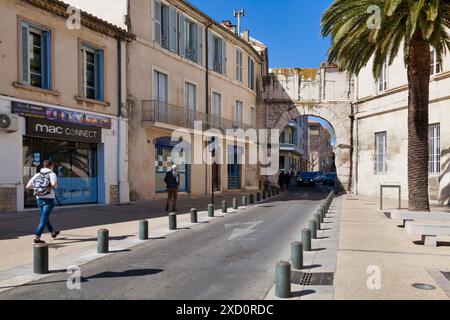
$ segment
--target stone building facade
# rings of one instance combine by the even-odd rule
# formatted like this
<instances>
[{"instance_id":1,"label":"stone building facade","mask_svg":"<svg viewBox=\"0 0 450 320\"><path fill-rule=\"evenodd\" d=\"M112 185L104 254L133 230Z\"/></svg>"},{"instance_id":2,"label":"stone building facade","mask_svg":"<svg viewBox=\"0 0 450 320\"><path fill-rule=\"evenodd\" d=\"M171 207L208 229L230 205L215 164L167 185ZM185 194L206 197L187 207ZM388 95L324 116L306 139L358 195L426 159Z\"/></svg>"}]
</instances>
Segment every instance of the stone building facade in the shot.
<instances>
[{"instance_id":1,"label":"stone building facade","mask_svg":"<svg viewBox=\"0 0 450 320\"><path fill-rule=\"evenodd\" d=\"M332 172L334 169L333 149L331 143L331 137L330 133L321 123L314 121L309 121L309 165L308 170L312 172Z\"/></svg>"},{"instance_id":2,"label":"stone building facade","mask_svg":"<svg viewBox=\"0 0 450 320\"><path fill-rule=\"evenodd\" d=\"M79 12L80 24L68 23L71 13L67 4L59 1L27 0L5 0L0 2L1 19L0 86L0 159L2 166L0 173L0 211L20 211L36 205L32 193L24 191L24 186L32 175L39 171L44 159L53 159L57 165L56 170L59 177L58 199L63 204L109 203L129 201L127 154L127 140L128 122L122 111L126 101L125 65L121 57L126 55L126 42L130 39L126 31L84 12Z\"/></svg>"},{"instance_id":3,"label":"stone building facade","mask_svg":"<svg viewBox=\"0 0 450 320\"><path fill-rule=\"evenodd\" d=\"M354 136L355 192L374 196L378 195L380 184L393 184L402 186L402 195L403 199L408 199L407 162L407 154L408 136L407 132L408 104L408 90L407 75L402 52L392 65L385 65L380 79L374 79L372 72L372 63L367 64L367 68L363 69L356 79L356 90ZM448 114L450 103L449 89L450 85L450 61L447 56L443 59L442 64L437 61L435 53L430 50L431 60L430 70L432 75L430 85L429 124L429 184L430 200L447 204L450 199L450 173L448 169L450 142L450 128ZM395 191L387 196L396 197Z\"/></svg>"}]
</instances>

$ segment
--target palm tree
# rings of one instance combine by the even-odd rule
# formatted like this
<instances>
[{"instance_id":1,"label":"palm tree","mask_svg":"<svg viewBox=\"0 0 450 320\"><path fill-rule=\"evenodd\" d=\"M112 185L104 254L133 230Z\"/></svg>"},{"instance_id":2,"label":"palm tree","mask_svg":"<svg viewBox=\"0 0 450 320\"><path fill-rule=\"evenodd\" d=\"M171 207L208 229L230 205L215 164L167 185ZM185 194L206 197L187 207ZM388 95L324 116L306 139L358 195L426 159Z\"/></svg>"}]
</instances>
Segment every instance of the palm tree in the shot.
<instances>
[{"instance_id":1,"label":"palm tree","mask_svg":"<svg viewBox=\"0 0 450 320\"><path fill-rule=\"evenodd\" d=\"M331 36L332 44L328 54L329 61L355 75L373 59L373 72L376 79L380 77L384 63L392 64L403 46L409 86L408 111L408 171L409 209L413 211L429 211L428 184L428 120L430 69L430 47L434 48L437 54L438 61L442 62L442 57L450 47L450 40L446 30L450 25L450 1L446 0L335 0L322 17L322 35L326 37Z\"/></svg>"}]
</instances>

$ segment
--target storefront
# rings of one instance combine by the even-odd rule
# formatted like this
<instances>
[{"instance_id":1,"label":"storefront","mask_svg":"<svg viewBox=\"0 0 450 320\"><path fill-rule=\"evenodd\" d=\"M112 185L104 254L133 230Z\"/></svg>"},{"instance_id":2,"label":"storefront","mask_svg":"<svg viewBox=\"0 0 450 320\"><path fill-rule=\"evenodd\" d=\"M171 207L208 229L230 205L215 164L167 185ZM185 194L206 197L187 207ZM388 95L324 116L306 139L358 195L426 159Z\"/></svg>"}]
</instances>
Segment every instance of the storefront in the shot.
<instances>
[{"instance_id":1,"label":"storefront","mask_svg":"<svg viewBox=\"0 0 450 320\"><path fill-rule=\"evenodd\" d=\"M111 197L105 197L111 187L106 182L108 172L106 172L107 161L112 161L108 155L114 153L112 146L116 139L103 139L103 131L111 133L112 118L104 116L90 114L68 109L60 109L36 105L26 104L12 101L12 113L17 114L24 118L25 127L22 137L22 151L23 185L26 185L30 178L41 169L43 161L47 159L54 161L55 165L55 172L58 177L58 187L56 191L57 200L62 205L108 203ZM37 206L32 190L24 191L23 202L23 207L28 208Z\"/></svg>"},{"instance_id":2,"label":"storefront","mask_svg":"<svg viewBox=\"0 0 450 320\"><path fill-rule=\"evenodd\" d=\"M167 190L166 185L164 181L166 173L171 170L171 166L173 165L172 156L172 149L180 142L173 142L170 137L164 137L155 140L155 181L156 193L165 193ZM190 180L189 176L190 174L190 165L186 164L187 160L183 162L185 163L177 165L177 169L180 177L180 181L179 192L190 192ZM189 152L184 156L190 157ZM188 150L189 148L185 148Z\"/></svg>"}]
</instances>

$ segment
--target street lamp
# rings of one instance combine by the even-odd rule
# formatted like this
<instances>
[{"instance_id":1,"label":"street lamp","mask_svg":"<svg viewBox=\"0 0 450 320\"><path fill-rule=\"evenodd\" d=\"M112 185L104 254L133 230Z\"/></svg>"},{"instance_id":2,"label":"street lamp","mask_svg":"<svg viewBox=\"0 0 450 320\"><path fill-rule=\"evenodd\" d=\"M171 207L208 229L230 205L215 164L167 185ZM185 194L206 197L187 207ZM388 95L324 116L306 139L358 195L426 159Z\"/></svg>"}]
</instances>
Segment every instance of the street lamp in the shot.
<instances>
[{"instance_id":1,"label":"street lamp","mask_svg":"<svg viewBox=\"0 0 450 320\"><path fill-rule=\"evenodd\" d=\"M211 186L212 202L213 206L215 204L214 185L214 168L216 152L215 146L214 144L216 140L216 137L211 137L209 145L209 150L211 153L211 160L212 158L211 167Z\"/></svg>"}]
</instances>

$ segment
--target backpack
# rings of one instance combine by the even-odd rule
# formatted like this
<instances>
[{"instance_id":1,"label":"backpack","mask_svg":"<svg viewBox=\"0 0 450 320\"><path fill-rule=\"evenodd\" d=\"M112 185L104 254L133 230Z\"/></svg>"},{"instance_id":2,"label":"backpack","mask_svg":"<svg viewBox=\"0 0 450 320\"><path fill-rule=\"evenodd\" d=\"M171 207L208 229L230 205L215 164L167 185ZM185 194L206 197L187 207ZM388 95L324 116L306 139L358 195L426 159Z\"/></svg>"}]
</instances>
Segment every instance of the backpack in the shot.
<instances>
[{"instance_id":1,"label":"backpack","mask_svg":"<svg viewBox=\"0 0 450 320\"><path fill-rule=\"evenodd\" d=\"M51 184L50 177L49 173L45 174L41 173L33 180L33 185L34 195L37 196L45 196L51 193L51 188L52 190Z\"/></svg>"}]
</instances>

